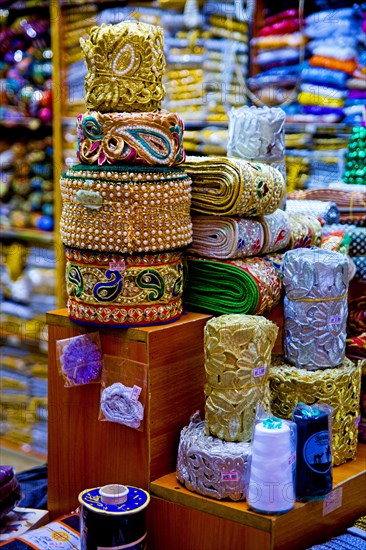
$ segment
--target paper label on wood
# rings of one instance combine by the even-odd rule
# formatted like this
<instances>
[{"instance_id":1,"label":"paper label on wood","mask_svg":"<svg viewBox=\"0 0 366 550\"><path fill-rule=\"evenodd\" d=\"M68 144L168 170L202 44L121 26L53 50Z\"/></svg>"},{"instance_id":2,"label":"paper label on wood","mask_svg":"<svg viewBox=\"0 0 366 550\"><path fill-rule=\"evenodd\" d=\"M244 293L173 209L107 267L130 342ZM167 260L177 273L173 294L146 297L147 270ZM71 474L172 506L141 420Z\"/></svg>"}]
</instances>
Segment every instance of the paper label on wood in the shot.
<instances>
[{"instance_id":1,"label":"paper label on wood","mask_svg":"<svg viewBox=\"0 0 366 550\"><path fill-rule=\"evenodd\" d=\"M342 506L343 487L339 487L327 495L323 503L323 516L324 516L332 512Z\"/></svg>"}]
</instances>

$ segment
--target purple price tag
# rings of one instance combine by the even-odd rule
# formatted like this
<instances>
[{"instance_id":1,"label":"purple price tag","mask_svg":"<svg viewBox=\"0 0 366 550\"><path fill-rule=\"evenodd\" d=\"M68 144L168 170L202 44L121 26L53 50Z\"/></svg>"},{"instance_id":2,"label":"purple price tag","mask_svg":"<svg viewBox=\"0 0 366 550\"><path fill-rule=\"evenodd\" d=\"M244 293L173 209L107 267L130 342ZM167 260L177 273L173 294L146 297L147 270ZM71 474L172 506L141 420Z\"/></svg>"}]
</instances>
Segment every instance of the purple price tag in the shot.
<instances>
[{"instance_id":1,"label":"purple price tag","mask_svg":"<svg viewBox=\"0 0 366 550\"><path fill-rule=\"evenodd\" d=\"M265 365L260 367L254 368L253 375L255 377L260 377L265 375L266 373L266 367Z\"/></svg>"},{"instance_id":2,"label":"purple price tag","mask_svg":"<svg viewBox=\"0 0 366 550\"><path fill-rule=\"evenodd\" d=\"M334 315L330 317L330 324L337 324L337 325L341 323L341 316L339 315Z\"/></svg>"},{"instance_id":3,"label":"purple price tag","mask_svg":"<svg viewBox=\"0 0 366 550\"><path fill-rule=\"evenodd\" d=\"M221 473L221 481L231 481L238 482L239 480L239 475L237 471L233 471L227 472L229 471L224 471L222 472Z\"/></svg>"},{"instance_id":4,"label":"purple price tag","mask_svg":"<svg viewBox=\"0 0 366 550\"><path fill-rule=\"evenodd\" d=\"M130 400L134 401L138 401L140 394L142 390L142 388L136 385L134 385L131 392L130 396Z\"/></svg>"},{"instance_id":5,"label":"purple price tag","mask_svg":"<svg viewBox=\"0 0 366 550\"><path fill-rule=\"evenodd\" d=\"M292 465L296 460L296 453L294 453L289 457L288 461L289 465Z\"/></svg>"},{"instance_id":6,"label":"purple price tag","mask_svg":"<svg viewBox=\"0 0 366 550\"><path fill-rule=\"evenodd\" d=\"M109 265L110 270L115 271L124 271L126 268L126 264L124 260L116 262L110 262Z\"/></svg>"}]
</instances>

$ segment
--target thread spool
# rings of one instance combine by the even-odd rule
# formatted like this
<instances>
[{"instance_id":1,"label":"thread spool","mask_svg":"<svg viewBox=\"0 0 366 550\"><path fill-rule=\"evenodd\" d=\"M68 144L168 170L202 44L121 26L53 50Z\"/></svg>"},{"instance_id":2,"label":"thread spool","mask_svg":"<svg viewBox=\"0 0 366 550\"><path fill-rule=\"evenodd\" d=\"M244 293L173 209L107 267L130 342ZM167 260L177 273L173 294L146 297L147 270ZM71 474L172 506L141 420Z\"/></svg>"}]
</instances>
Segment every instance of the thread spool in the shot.
<instances>
[{"instance_id":1,"label":"thread spool","mask_svg":"<svg viewBox=\"0 0 366 550\"><path fill-rule=\"evenodd\" d=\"M332 446L330 430L330 417L332 409L324 405L310 407L300 402L294 410L293 419L297 426L297 457L296 496L302 500L308 500L324 496L332 490Z\"/></svg>"},{"instance_id":2,"label":"thread spool","mask_svg":"<svg viewBox=\"0 0 366 550\"><path fill-rule=\"evenodd\" d=\"M295 493L293 469L293 465L296 458L294 441L290 424L273 417L257 423L255 427L252 448L252 458L250 467L249 482L247 490L247 500L252 509L260 513L277 514L284 513L292 509L295 503Z\"/></svg>"},{"instance_id":3,"label":"thread spool","mask_svg":"<svg viewBox=\"0 0 366 550\"><path fill-rule=\"evenodd\" d=\"M79 494L79 501L81 505L80 522L80 550L93 550L115 548L133 550L145 550L147 533L146 522L146 509L150 499L149 494L144 490L130 486L126 486L118 484L111 484L104 486L85 490Z\"/></svg>"}]
</instances>

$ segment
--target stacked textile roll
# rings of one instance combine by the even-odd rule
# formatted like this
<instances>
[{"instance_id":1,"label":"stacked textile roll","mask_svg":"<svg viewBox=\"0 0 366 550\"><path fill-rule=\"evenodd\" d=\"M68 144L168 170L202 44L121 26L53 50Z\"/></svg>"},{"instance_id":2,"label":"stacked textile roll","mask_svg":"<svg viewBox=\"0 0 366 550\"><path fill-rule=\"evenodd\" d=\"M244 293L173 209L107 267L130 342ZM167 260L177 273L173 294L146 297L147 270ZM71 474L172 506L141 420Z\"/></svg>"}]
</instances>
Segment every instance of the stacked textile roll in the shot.
<instances>
[{"instance_id":1,"label":"stacked textile roll","mask_svg":"<svg viewBox=\"0 0 366 550\"><path fill-rule=\"evenodd\" d=\"M269 411L269 385L268 378L271 359L271 352L277 336L278 330L277 326L263 317L246 315L223 315L209 321L205 326L204 339L206 381L205 390L206 401L204 422L196 415L192 417L189 426L182 430L179 444L177 466L177 477L189 489L204 495L219 499L244 500L246 495L246 477L248 456L250 455L250 441L254 425L257 404L260 403L265 411Z\"/></svg>"},{"instance_id":2,"label":"stacked textile roll","mask_svg":"<svg viewBox=\"0 0 366 550\"><path fill-rule=\"evenodd\" d=\"M125 21L118 24L93 27L87 40L80 40L88 69L85 85L87 112L78 116L78 141L77 154L81 164L73 166L60 178L63 206L60 226L62 240L66 248L66 270L69 316L76 322L113 326L149 325L170 322L178 319L182 311L183 265L181 248L191 242L190 204L191 200L191 180L181 168L176 166L185 160L183 145L183 123L178 115L160 110L165 91L162 81L165 67L162 30L158 27L136 21ZM125 51L131 52L127 66Z\"/></svg>"},{"instance_id":3,"label":"stacked textile roll","mask_svg":"<svg viewBox=\"0 0 366 550\"><path fill-rule=\"evenodd\" d=\"M260 258L246 258L246 256L257 254L263 247L266 230L268 234L266 244L272 243L272 250L278 250L281 242L286 247L290 238L290 229L287 219L283 218L284 214L276 212L284 192L284 181L280 172L273 167L258 163L252 163L236 158L212 157L189 157L185 165L185 171L192 179L192 202L193 220L198 242L193 244L192 252L199 253L199 257L190 256L188 260L189 272L185 293L185 303L189 306L216 313L231 313L260 314L273 308L280 300L281 284L278 274L271 265ZM210 236L212 230L223 237L222 244ZM260 223L253 218L264 215ZM249 217L244 220L241 216Z\"/></svg>"},{"instance_id":4,"label":"stacked textile roll","mask_svg":"<svg viewBox=\"0 0 366 550\"><path fill-rule=\"evenodd\" d=\"M306 39L300 27L298 8L293 8L266 17L258 37L251 39L251 45L256 54L253 61L259 71L257 75L250 78L248 82L251 91L256 94L260 101L267 105L272 106L290 102L296 97L295 89L301 68L299 63L303 55Z\"/></svg>"},{"instance_id":5,"label":"stacked textile roll","mask_svg":"<svg viewBox=\"0 0 366 550\"><path fill-rule=\"evenodd\" d=\"M283 282L286 294L284 300L284 339L285 361L271 368L271 386L272 408L274 413L286 418L290 418L294 407L299 401L309 404L320 402L330 405L334 409L333 418L333 446L334 464L339 464L356 456L357 422L359 407L360 379L361 370L345 357L348 283L348 273L349 265L346 255L322 249L318 250L297 249L288 252L284 255Z\"/></svg>"},{"instance_id":6,"label":"stacked textile roll","mask_svg":"<svg viewBox=\"0 0 366 550\"><path fill-rule=\"evenodd\" d=\"M309 40L307 47L310 56L307 67L301 72L302 81L298 100L307 115L319 117L326 116L334 116L333 121L341 121L345 115L349 114L349 107L352 106L353 92L349 88L348 83L353 77L358 68L357 52L358 46L357 31L360 27L360 21L353 7L320 11L308 16L305 21L305 33Z\"/></svg>"}]
</instances>

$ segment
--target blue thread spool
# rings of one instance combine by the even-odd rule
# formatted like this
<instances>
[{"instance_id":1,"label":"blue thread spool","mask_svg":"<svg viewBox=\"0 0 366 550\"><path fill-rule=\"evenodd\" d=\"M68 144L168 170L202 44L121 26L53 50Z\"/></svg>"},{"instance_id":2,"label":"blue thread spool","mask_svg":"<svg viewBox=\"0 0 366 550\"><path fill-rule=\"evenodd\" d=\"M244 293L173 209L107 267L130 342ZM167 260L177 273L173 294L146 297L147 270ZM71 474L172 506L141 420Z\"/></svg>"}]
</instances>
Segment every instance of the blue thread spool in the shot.
<instances>
[{"instance_id":1,"label":"blue thread spool","mask_svg":"<svg viewBox=\"0 0 366 550\"><path fill-rule=\"evenodd\" d=\"M79 494L79 501L81 505L80 522L80 550L98 550L98 548L115 548L133 550L145 550L147 545L146 510L150 497L146 491L138 488L116 484L113 484L98 488L88 489Z\"/></svg>"}]
</instances>

